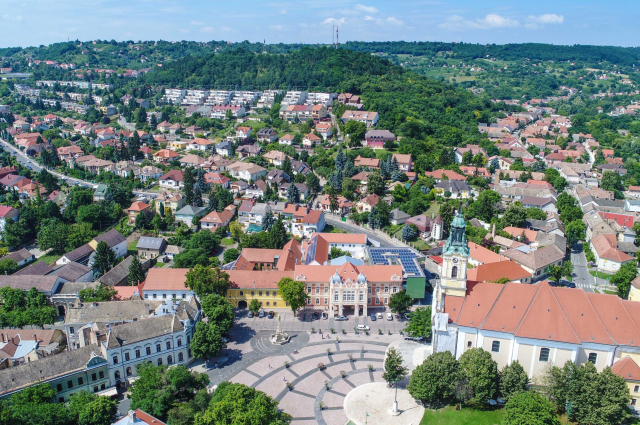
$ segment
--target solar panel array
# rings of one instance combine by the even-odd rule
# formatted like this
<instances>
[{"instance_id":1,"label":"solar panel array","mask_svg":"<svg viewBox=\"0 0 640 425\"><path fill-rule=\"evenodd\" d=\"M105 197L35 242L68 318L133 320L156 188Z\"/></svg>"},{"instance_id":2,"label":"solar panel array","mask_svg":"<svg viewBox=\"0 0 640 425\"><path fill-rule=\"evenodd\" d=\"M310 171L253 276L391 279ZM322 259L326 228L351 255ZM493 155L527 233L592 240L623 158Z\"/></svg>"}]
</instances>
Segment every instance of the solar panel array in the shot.
<instances>
[{"instance_id":1,"label":"solar panel array","mask_svg":"<svg viewBox=\"0 0 640 425\"><path fill-rule=\"evenodd\" d=\"M406 277L425 277L424 271L417 261L417 258L422 256L412 250L407 248L369 248L371 263L374 265L388 265L400 263L402 266Z\"/></svg>"}]
</instances>

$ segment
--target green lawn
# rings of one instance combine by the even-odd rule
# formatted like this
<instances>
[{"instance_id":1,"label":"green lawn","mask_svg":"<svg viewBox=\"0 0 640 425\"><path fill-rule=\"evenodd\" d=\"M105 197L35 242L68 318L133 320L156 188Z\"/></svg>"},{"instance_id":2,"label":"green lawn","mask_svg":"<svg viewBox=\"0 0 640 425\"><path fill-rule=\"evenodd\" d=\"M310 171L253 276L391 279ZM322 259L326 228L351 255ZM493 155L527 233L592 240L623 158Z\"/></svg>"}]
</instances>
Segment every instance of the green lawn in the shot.
<instances>
[{"instance_id":1,"label":"green lawn","mask_svg":"<svg viewBox=\"0 0 640 425\"><path fill-rule=\"evenodd\" d=\"M235 244L235 242L233 239L229 238L223 238L220 243L223 246L230 246Z\"/></svg>"},{"instance_id":2,"label":"green lawn","mask_svg":"<svg viewBox=\"0 0 640 425\"><path fill-rule=\"evenodd\" d=\"M611 278L611 276L613 275L598 271L590 270L589 273L593 276L598 278L607 280Z\"/></svg>"},{"instance_id":3,"label":"green lawn","mask_svg":"<svg viewBox=\"0 0 640 425\"><path fill-rule=\"evenodd\" d=\"M323 229L322 233L348 233L344 230L340 229L328 224L326 224L324 230Z\"/></svg>"},{"instance_id":4,"label":"green lawn","mask_svg":"<svg viewBox=\"0 0 640 425\"><path fill-rule=\"evenodd\" d=\"M138 241L134 241L127 244L127 250L129 255L133 255L137 254L137 247Z\"/></svg>"},{"instance_id":5,"label":"green lawn","mask_svg":"<svg viewBox=\"0 0 640 425\"><path fill-rule=\"evenodd\" d=\"M462 410L456 411L454 406L448 406L444 408L434 411L427 409L420 424L423 425L430 425L434 424L441 425L489 425L500 424L505 414L505 410L503 408L492 410L475 410L471 408L463 408Z\"/></svg>"},{"instance_id":6,"label":"green lawn","mask_svg":"<svg viewBox=\"0 0 640 425\"><path fill-rule=\"evenodd\" d=\"M56 254L47 254L43 256L36 259L36 263L38 261L43 261L49 265L58 260L61 256L62 255Z\"/></svg>"}]
</instances>

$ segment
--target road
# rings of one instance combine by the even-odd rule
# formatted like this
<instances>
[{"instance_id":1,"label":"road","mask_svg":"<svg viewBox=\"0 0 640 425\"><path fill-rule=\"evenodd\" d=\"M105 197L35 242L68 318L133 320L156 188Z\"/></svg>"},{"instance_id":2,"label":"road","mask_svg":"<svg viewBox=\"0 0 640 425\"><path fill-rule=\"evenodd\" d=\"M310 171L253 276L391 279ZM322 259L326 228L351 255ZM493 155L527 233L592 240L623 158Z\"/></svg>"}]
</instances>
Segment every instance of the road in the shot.
<instances>
[{"instance_id":1,"label":"road","mask_svg":"<svg viewBox=\"0 0 640 425\"><path fill-rule=\"evenodd\" d=\"M362 234L366 234L368 238L373 239L380 242L380 247L402 247L402 245L394 243L380 237L373 232L369 230L362 227L347 223L325 216L326 223L334 227L339 228L345 230L350 233Z\"/></svg>"},{"instance_id":2,"label":"road","mask_svg":"<svg viewBox=\"0 0 640 425\"><path fill-rule=\"evenodd\" d=\"M27 166L31 167L32 171L39 173L43 168L35 161L30 158L21 151L2 139L0 139L0 143L4 149L12 153L17 158L19 162ZM71 186L81 184L93 188L96 184L89 181L78 179L73 177L69 177L59 172L48 169L46 170L60 179L64 178L66 183ZM156 195L158 194L153 192L135 191L134 189L133 193L138 196L140 195L149 196Z\"/></svg>"},{"instance_id":3,"label":"road","mask_svg":"<svg viewBox=\"0 0 640 425\"><path fill-rule=\"evenodd\" d=\"M582 248L581 244L576 245L577 249L573 249L571 255L571 261L573 264L573 281L576 285L577 288L584 289L585 292L594 292L595 283L595 279L589 272L587 265L587 260Z\"/></svg>"}]
</instances>

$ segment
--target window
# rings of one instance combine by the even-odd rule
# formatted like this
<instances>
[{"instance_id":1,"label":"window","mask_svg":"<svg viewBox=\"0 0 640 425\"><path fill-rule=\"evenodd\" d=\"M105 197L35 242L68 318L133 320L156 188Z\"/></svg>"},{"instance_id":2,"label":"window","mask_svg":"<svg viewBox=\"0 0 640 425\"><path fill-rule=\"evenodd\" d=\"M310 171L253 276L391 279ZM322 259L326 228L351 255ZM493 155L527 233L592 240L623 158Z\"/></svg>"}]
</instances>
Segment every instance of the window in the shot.
<instances>
[{"instance_id":1,"label":"window","mask_svg":"<svg viewBox=\"0 0 640 425\"><path fill-rule=\"evenodd\" d=\"M118 364L118 358L117 356L113 356L112 361L113 359L113 364Z\"/></svg>"},{"instance_id":2,"label":"window","mask_svg":"<svg viewBox=\"0 0 640 425\"><path fill-rule=\"evenodd\" d=\"M371 298L367 298L367 304L371 304Z\"/></svg>"},{"instance_id":3,"label":"window","mask_svg":"<svg viewBox=\"0 0 640 425\"><path fill-rule=\"evenodd\" d=\"M389 287L384 287L384 293L389 293Z\"/></svg>"},{"instance_id":4,"label":"window","mask_svg":"<svg viewBox=\"0 0 640 425\"><path fill-rule=\"evenodd\" d=\"M385 297L384 300L384 304L388 304L388 298Z\"/></svg>"},{"instance_id":5,"label":"window","mask_svg":"<svg viewBox=\"0 0 640 425\"><path fill-rule=\"evenodd\" d=\"M164 299L168 298L166 296L166 294L162 294L162 298Z\"/></svg>"},{"instance_id":6,"label":"window","mask_svg":"<svg viewBox=\"0 0 640 425\"><path fill-rule=\"evenodd\" d=\"M64 397L60 397L58 400L59 400L59 403L64 403Z\"/></svg>"},{"instance_id":7,"label":"window","mask_svg":"<svg viewBox=\"0 0 640 425\"><path fill-rule=\"evenodd\" d=\"M146 353L147 355L151 355L151 347L146 347Z\"/></svg>"},{"instance_id":8,"label":"window","mask_svg":"<svg viewBox=\"0 0 640 425\"><path fill-rule=\"evenodd\" d=\"M93 392L96 393L99 391L98 386L94 386L93 388Z\"/></svg>"},{"instance_id":9,"label":"window","mask_svg":"<svg viewBox=\"0 0 640 425\"><path fill-rule=\"evenodd\" d=\"M129 352L128 352L124 353L124 355L125 361L129 361L130 360L130 356Z\"/></svg>"},{"instance_id":10,"label":"window","mask_svg":"<svg viewBox=\"0 0 640 425\"><path fill-rule=\"evenodd\" d=\"M171 348L171 343L172 342L168 341L166 343L167 350L170 350Z\"/></svg>"},{"instance_id":11,"label":"window","mask_svg":"<svg viewBox=\"0 0 640 425\"><path fill-rule=\"evenodd\" d=\"M157 365L160 366L163 364L162 359L163 358L158 358L157 361Z\"/></svg>"},{"instance_id":12,"label":"window","mask_svg":"<svg viewBox=\"0 0 640 425\"><path fill-rule=\"evenodd\" d=\"M500 349L500 341L493 341L491 351L497 353L499 353Z\"/></svg>"},{"instance_id":13,"label":"window","mask_svg":"<svg viewBox=\"0 0 640 425\"><path fill-rule=\"evenodd\" d=\"M372 288L370 287L368 287L368 293L371 294L372 292Z\"/></svg>"},{"instance_id":14,"label":"window","mask_svg":"<svg viewBox=\"0 0 640 425\"><path fill-rule=\"evenodd\" d=\"M191 358L192 356L192 354L191 349L188 349L188 357Z\"/></svg>"},{"instance_id":15,"label":"window","mask_svg":"<svg viewBox=\"0 0 640 425\"><path fill-rule=\"evenodd\" d=\"M274 308L275 307L277 306L277 302L274 301L273 304Z\"/></svg>"},{"instance_id":16,"label":"window","mask_svg":"<svg viewBox=\"0 0 640 425\"><path fill-rule=\"evenodd\" d=\"M189 335L187 335L187 344L189 344L191 339L191 336Z\"/></svg>"},{"instance_id":17,"label":"window","mask_svg":"<svg viewBox=\"0 0 640 425\"><path fill-rule=\"evenodd\" d=\"M339 301L339 295L336 293L334 297L334 301L337 302Z\"/></svg>"},{"instance_id":18,"label":"window","mask_svg":"<svg viewBox=\"0 0 640 425\"><path fill-rule=\"evenodd\" d=\"M105 390L106 388L106 384L104 383L102 383L100 387L101 390Z\"/></svg>"},{"instance_id":19,"label":"window","mask_svg":"<svg viewBox=\"0 0 640 425\"><path fill-rule=\"evenodd\" d=\"M156 299L157 298L157 294L153 294L153 297L151 298Z\"/></svg>"},{"instance_id":20,"label":"window","mask_svg":"<svg viewBox=\"0 0 640 425\"><path fill-rule=\"evenodd\" d=\"M80 377L78 379L78 384L81 385L83 384L83 379L84 378Z\"/></svg>"},{"instance_id":21,"label":"window","mask_svg":"<svg viewBox=\"0 0 640 425\"><path fill-rule=\"evenodd\" d=\"M182 346L182 343L181 339L177 339L177 346L180 347Z\"/></svg>"},{"instance_id":22,"label":"window","mask_svg":"<svg viewBox=\"0 0 640 425\"><path fill-rule=\"evenodd\" d=\"M141 357L141 353L139 349L136 349L135 352L136 358L140 358Z\"/></svg>"},{"instance_id":23,"label":"window","mask_svg":"<svg viewBox=\"0 0 640 425\"><path fill-rule=\"evenodd\" d=\"M451 276L452 278L456 278L457 276L458 271L457 266L453 266L451 270Z\"/></svg>"},{"instance_id":24,"label":"window","mask_svg":"<svg viewBox=\"0 0 640 425\"><path fill-rule=\"evenodd\" d=\"M548 348L541 348L539 357L539 361L543 362L547 362L549 361L550 349Z\"/></svg>"},{"instance_id":25,"label":"window","mask_svg":"<svg viewBox=\"0 0 640 425\"><path fill-rule=\"evenodd\" d=\"M375 304L380 304L380 298L376 297L375 302Z\"/></svg>"},{"instance_id":26,"label":"window","mask_svg":"<svg viewBox=\"0 0 640 425\"><path fill-rule=\"evenodd\" d=\"M395 286L392 288L392 293L396 293L398 288Z\"/></svg>"},{"instance_id":27,"label":"window","mask_svg":"<svg viewBox=\"0 0 640 425\"><path fill-rule=\"evenodd\" d=\"M244 296L244 292L243 291L239 291L239 295L242 296Z\"/></svg>"},{"instance_id":28,"label":"window","mask_svg":"<svg viewBox=\"0 0 640 425\"><path fill-rule=\"evenodd\" d=\"M320 303L320 298L315 298L316 303L314 304L319 305Z\"/></svg>"},{"instance_id":29,"label":"window","mask_svg":"<svg viewBox=\"0 0 640 425\"><path fill-rule=\"evenodd\" d=\"M472 346L472 341L468 341L467 344L467 348L471 348Z\"/></svg>"},{"instance_id":30,"label":"window","mask_svg":"<svg viewBox=\"0 0 640 425\"><path fill-rule=\"evenodd\" d=\"M156 348L157 352L160 352L161 350L161 344L157 343L159 344L156 344Z\"/></svg>"},{"instance_id":31,"label":"window","mask_svg":"<svg viewBox=\"0 0 640 425\"><path fill-rule=\"evenodd\" d=\"M69 380L68 383L68 387L69 389L73 388L73 384L72 380Z\"/></svg>"},{"instance_id":32,"label":"window","mask_svg":"<svg viewBox=\"0 0 640 425\"><path fill-rule=\"evenodd\" d=\"M259 291L258 294L260 296L262 296L262 291Z\"/></svg>"},{"instance_id":33,"label":"window","mask_svg":"<svg viewBox=\"0 0 640 425\"><path fill-rule=\"evenodd\" d=\"M62 384L57 384L57 390L58 392L62 392Z\"/></svg>"},{"instance_id":34,"label":"window","mask_svg":"<svg viewBox=\"0 0 640 425\"><path fill-rule=\"evenodd\" d=\"M173 364L173 358L170 354L167 359L167 363L170 365Z\"/></svg>"},{"instance_id":35,"label":"window","mask_svg":"<svg viewBox=\"0 0 640 425\"><path fill-rule=\"evenodd\" d=\"M70 330L70 334L74 334L74 327L70 327L69 332Z\"/></svg>"},{"instance_id":36,"label":"window","mask_svg":"<svg viewBox=\"0 0 640 425\"><path fill-rule=\"evenodd\" d=\"M311 305L312 304L312 300L313 299L309 298L307 300L307 305Z\"/></svg>"},{"instance_id":37,"label":"window","mask_svg":"<svg viewBox=\"0 0 640 425\"><path fill-rule=\"evenodd\" d=\"M327 305L328 303L328 298L324 298L324 304Z\"/></svg>"},{"instance_id":38,"label":"window","mask_svg":"<svg viewBox=\"0 0 640 425\"><path fill-rule=\"evenodd\" d=\"M363 301L364 299L364 295L365 294L361 293L359 295L359 301Z\"/></svg>"},{"instance_id":39,"label":"window","mask_svg":"<svg viewBox=\"0 0 640 425\"><path fill-rule=\"evenodd\" d=\"M635 393L639 392L640 391L640 387L639 385L635 385L633 391Z\"/></svg>"},{"instance_id":40,"label":"window","mask_svg":"<svg viewBox=\"0 0 640 425\"><path fill-rule=\"evenodd\" d=\"M100 371L99 373L99 377L100 379L104 379L104 371Z\"/></svg>"},{"instance_id":41,"label":"window","mask_svg":"<svg viewBox=\"0 0 640 425\"><path fill-rule=\"evenodd\" d=\"M269 291L266 291L265 294L267 296L269 296Z\"/></svg>"},{"instance_id":42,"label":"window","mask_svg":"<svg viewBox=\"0 0 640 425\"><path fill-rule=\"evenodd\" d=\"M277 292L275 291L274 290L272 294L275 298L277 296Z\"/></svg>"},{"instance_id":43,"label":"window","mask_svg":"<svg viewBox=\"0 0 640 425\"><path fill-rule=\"evenodd\" d=\"M312 289L311 287L307 287L307 291L309 295L310 293L311 295Z\"/></svg>"},{"instance_id":44,"label":"window","mask_svg":"<svg viewBox=\"0 0 640 425\"><path fill-rule=\"evenodd\" d=\"M255 296L255 292L253 291L251 291L251 295L252 297Z\"/></svg>"},{"instance_id":45,"label":"window","mask_svg":"<svg viewBox=\"0 0 640 425\"><path fill-rule=\"evenodd\" d=\"M589 353L588 357L588 361L595 365L597 361L597 353Z\"/></svg>"},{"instance_id":46,"label":"window","mask_svg":"<svg viewBox=\"0 0 640 425\"><path fill-rule=\"evenodd\" d=\"M132 369L131 367L127 367L126 370L126 374L127 376L131 376L132 374Z\"/></svg>"},{"instance_id":47,"label":"window","mask_svg":"<svg viewBox=\"0 0 640 425\"><path fill-rule=\"evenodd\" d=\"M147 299L148 299L148 294L144 294L144 298Z\"/></svg>"},{"instance_id":48,"label":"window","mask_svg":"<svg viewBox=\"0 0 640 425\"><path fill-rule=\"evenodd\" d=\"M329 288L325 286L324 289L324 293L327 294L328 292L328 290Z\"/></svg>"},{"instance_id":49,"label":"window","mask_svg":"<svg viewBox=\"0 0 640 425\"><path fill-rule=\"evenodd\" d=\"M93 381L97 380L97 376L94 372L92 375L92 381Z\"/></svg>"},{"instance_id":50,"label":"window","mask_svg":"<svg viewBox=\"0 0 640 425\"><path fill-rule=\"evenodd\" d=\"M186 299L186 294L183 293L182 295L182 299Z\"/></svg>"},{"instance_id":51,"label":"window","mask_svg":"<svg viewBox=\"0 0 640 425\"><path fill-rule=\"evenodd\" d=\"M182 362L183 360L183 353L178 353L178 361Z\"/></svg>"},{"instance_id":52,"label":"window","mask_svg":"<svg viewBox=\"0 0 640 425\"><path fill-rule=\"evenodd\" d=\"M115 379L120 379L121 375L120 377L120 373L119 371L115 371L114 375Z\"/></svg>"},{"instance_id":53,"label":"window","mask_svg":"<svg viewBox=\"0 0 640 425\"><path fill-rule=\"evenodd\" d=\"M636 399L632 399L630 403L632 407L633 406L636 406L636 401L637 401Z\"/></svg>"}]
</instances>

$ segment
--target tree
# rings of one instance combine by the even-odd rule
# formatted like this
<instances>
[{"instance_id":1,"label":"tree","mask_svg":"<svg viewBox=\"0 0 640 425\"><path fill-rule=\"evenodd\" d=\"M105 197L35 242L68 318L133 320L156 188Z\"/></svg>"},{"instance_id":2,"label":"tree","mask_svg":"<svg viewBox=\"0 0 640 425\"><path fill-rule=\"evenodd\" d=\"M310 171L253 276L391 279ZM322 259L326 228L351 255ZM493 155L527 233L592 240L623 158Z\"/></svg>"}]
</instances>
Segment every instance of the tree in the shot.
<instances>
[{"instance_id":1,"label":"tree","mask_svg":"<svg viewBox=\"0 0 640 425\"><path fill-rule=\"evenodd\" d=\"M277 220L268 232L269 248L274 249L281 249L288 242L288 238L287 231L282 220L282 216L278 216Z\"/></svg>"},{"instance_id":2,"label":"tree","mask_svg":"<svg viewBox=\"0 0 640 425\"><path fill-rule=\"evenodd\" d=\"M384 194L384 182L378 170L368 175L367 184L367 194L376 194L380 196Z\"/></svg>"},{"instance_id":3,"label":"tree","mask_svg":"<svg viewBox=\"0 0 640 425\"><path fill-rule=\"evenodd\" d=\"M624 184L622 180L622 176L616 172L610 171L605 171L602 176L600 187L604 190L606 190L614 192L615 197L619 199L623 199L622 193L624 190Z\"/></svg>"},{"instance_id":4,"label":"tree","mask_svg":"<svg viewBox=\"0 0 640 425\"><path fill-rule=\"evenodd\" d=\"M560 216L560 220L567 225L572 222L577 221L581 221L584 215L580 207L576 206L566 207L561 213Z\"/></svg>"},{"instance_id":5,"label":"tree","mask_svg":"<svg viewBox=\"0 0 640 425\"><path fill-rule=\"evenodd\" d=\"M420 400L422 404L431 403L448 399L453 397L455 386L458 376L458 362L452 354L448 351L432 353L428 358L412 372L407 389L413 398Z\"/></svg>"},{"instance_id":6,"label":"tree","mask_svg":"<svg viewBox=\"0 0 640 425\"><path fill-rule=\"evenodd\" d=\"M348 120L344 127L344 133L348 134L349 140L349 147L355 147L359 146L361 142L364 138L367 130L366 124L353 120Z\"/></svg>"},{"instance_id":7,"label":"tree","mask_svg":"<svg viewBox=\"0 0 640 425\"><path fill-rule=\"evenodd\" d=\"M507 403L505 409L505 416L503 420L503 425L560 425L560 422L550 402L535 391L517 393Z\"/></svg>"},{"instance_id":8,"label":"tree","mask_svg":"<svg viewBox=\"0 0 640 425\"><path fill-rule=\"evenodd\" d=\"M134 256L128 270L128 281L129 285L138 285L145 280L145 275L142 266L140 262L136 256Z\"/></svg>"},{"instance_id":9,"label":"tree","mask_svg":"<svg viewBox=\"0 0 640 425\"><path fill-rule=\"evenodd\" d=\"M18 269L18 265L16 261L14 259L10 258L7 258L0 260L0 275L6 275L11 274Z\"/></svg>"},{"instance_id":10,"label":"tree","mask_svg":"<svg viewBox=\"0 0 640 425\"><path fill-rule=\"evenodd\" d=\"M187 272L186 276L185 287L191 288L201 300L205 295L212 294L217 294L225 297L231 284L229 280L229 275L218 267L211 267L200 265L198 264Z\"/></svg>"},{"instance_id":11,"label":"tree","mask_svg":"<svg viewBox=\"0 0 640 425\"><path fill-rule=\"evenodd\" d=\"M484 190L479 195L475 201L468 207L467 213L470 218L474 217L486 222L489 223L493 217L497 216L501 200L501 196L496 192L492 190Z\"/></svg>"},{"instance_id":12,"label":"tree","mask_svg":"<svg viewBox=\"0 0 640 425\"><path fill-rule=\"evenodd\" d=\"M291 182L288 187L286 197L287 195L287 200L291 203L297 204L300 203L300 192L295 183Z\"/></svg>"},{"instance_id":13,"label":"tree","mask_svg":"<svg viewBox=\"0 0 640 425\"><path fill-rule=\"evenodd\" d=\"M473 400L479 405L484 405L487 400L493 398L497 392L498 388L498 373L497 364L492 358L490 353L480 348L471 348L463 353L459 360L461 376L468 380L469 385L474 394Z\"/></svg>"},{"instance_id":14,"label":"tree","mask_svg":"<svg viewBox=\"0 0 640 425\"><path fill-rule=\"evenodd\" d=\"M195 417L194 425L244 424L259 425L285 425L291 423L291 416L278 409L278 402L264 393L245 385L226 382L221 382L213 394L212 399L205 411L197 413Z\"/></svg>"},{"instance_id":15,"label":"tree","mask_svg":"<svg viewBox=\"0 0 640 425\"><path fill-rule=\"evenodd\" d=\"M241 253L237 249L233 248L228 248L230 249L225 250L223 256L225 264L226 263L230 263L234 261L239 257Z\"/></svg>"},{"instance_id":16,"label":"tree","mask_svg":"<svg viewBox=\"0 0 640 425\"><path fill-rule=\"evenodd\" d=\"M220 329L222 333L226 333L233 326L234 316L232 304L222 296L215 294L209 294L201 299L201 304L202 310L210 323L214 324Z\"/></svg>"},{"instance_id":17,"label":"tree","mask_svg":"<svg viewBox=\"0 0 640 425\"><path fill-rule=\"evenodd\" d=\"M382 376L389 386L393 383L398 381L402 381L406 377L408 373L408 369L403 365L403 360L402 356L394 347L390 347L387 351L384 363L384 367L385 371Z\"/></svg>"},{"instance_id":18,"label":"tree","mask_svg":"<svg viewBox=\"0 0 640 425\"><path fill-rule=\"evenodd\" d=\"M448 236L450 227L454 217L454 207L447 202L442 204L439 209L438 216L439 214L441 218L443 223L443 235L444 237Z\"/></svg>"},{"instance_id":19,"label":"tree","mask_svg":"<svg viewBox=\"0 0 640 425\"><path fill-rule=\"evenodd\" d=\"M521 227L524 223L526 219L526 211L520 202L514 202L507 208L502 218L502 223L504 227L512 226L515 227Z\"/></svg>"},{"instance_id":20,"label":"tree","mask_svg":"<svg viewBox=\"0 0 640 425\"><path fill-rule=\"evenodd\" d=\"M418 307L411 314L411 320L406 324L405 330L411 337L422 337L429 339L432 333L431 316L431 306L425 307Z\"/></svg>"},{"instance_id":21,"label":"tree","mask_svg":"<svg viewBox=\"0 0 640 425\"><path fill-rule=\"evenodd\" d=\"M395 293L391 295L388 306L393 313L403 315L413 304L413 299L404 290Z\"/></svg>"},{"instance_id":22,"label":"tree","mask_svg":"<svg viewBox=\"0 0 640 425\"><path fill-rule=\"evenodd\" d=\"M462 158L462 163L465 165L469 165L472 163L473 157L473 153L470 151L472 150L468 150L464 152Z\"/></svg>"},{"instance_id":23,"label":"tree","mask_svg":"<svg viewBox=\"0 0 640 425\"><path fill-rule=\"evenodd\" d=\"M612 276L610 280L611 284L616 285L618 289L617 293L619 297L625 299L628 295L630 288L631 282L637 275L637 270L636 265L632 262L628 262L623 264L617 272Z\"/></svg>"},{"instance_id":24,"label":"tree","mask_svg":"<svg viewBox=\"0 0 640 425\"><path fill-rule=\"evenodd\" d=\"M255 299L252 299L248 306L249 311L250 311L255 314L257 314L260 310L262 308L259 301L258 300L254 298Z\"/></svg>"},{"instance_id":25,"label":"tree","mask_svg":"<svg viewBox=\"0 0 640 425\"><path fill-rule=\"evenodd\" d=\"M118 293L116 289L107 285L99 284L98 288L85 288L79 291L78 296L82 302L96 302L113 301L118 298Z\"/></svg>"},{"instance_id":26,"label":"tree","mask_svg":"<svg viewBox=\"0 0 640 425\"><path fill-rule=\"evenodd\" d=\"M351 252L343 250L335 246L333 246L330 251L329 255L329 259L331 260L342 256L351 256Z\"/></svg>"},{"instance_id":27,"label":"tree","mask_svg":"<svg viewBox=\"0 0 640 425\"><path fill-rule=\"evenodd\" d=\"M204 358L207 359L212 356L217 356L218 354L225 346L222 336L222 332L220 327L213 323L198 322L191 343L190 347L195 358L200 359Z\"/></svg>"},{"instance_id":28,"label":"tree","mask_svg":"<svg viewBox=\"0 0 640 425\"><path fill-rule=\"evenodd\" d=\"M115 252L113 251L105 241L100 241L97 245L95 259L93 265L94 270L98 271L102 275L109 271L115 264L116 256Z\"/></svg>"},{"instance_id":29,"label":"tree","mask_svg":"<svg viewBox=\"0 0 640 425\"><path fill-rule=\"evenodd\" d=\"M117 411L117 402L108 397L100 397L93 395L92 396L87 403L84 400L78 415L78 425L109 425L113 423L113 419ZM79 392L72 395L71 403L73 403L73 398L78 396Z\"/></svg>"},{"instance_id":30,"label":"tree","mask_svg":"<svg viewBox=\"0 0 640 425\"><path fill-rule=\"evenodd\" d=\"M405 224L402 229L401 234L402 238L406 241L410 240L417 236L418 232L416 226L412 224Z\"/></svg>"},{"instance_id":31,"label":"tree","mask_svg":"<svg viewBox=\"0 0 640 425\"><path fill-rule=\"evenodd\" d=\"M306 184L308 187L311 194L317 194L319 190L320 186L318 177L316 176L314 172L310 172L306 177Z\"/></svg>"},{"instance_id":32,"label":"tree","mask_svg":"<svg viewBox=\"0 0 640 425\"><path fill-rule=\"evenodd\" d=\"M499 385L500 393L505 401L507 401L512 397L517 394L528 390L529 379L527 374L524 369L517 360L504 367L500 375L500 381Z\"/></svg>"},{"instance_id":33,"label":"tree","mask_svg":"<svg viewBox=\"0 0 640 425\"><path fill-rule=\"evenodd\" d=\"M261 227L262 231L268 232L275 223L275 218L270 208L269 208L263 217Z\"/></svg>"},{"instance_id":34,"label":"tree","mask_svg":"<svg viewBox=\"0 0 640 425\"><path fill-rule=\"evenodd\" d=\"M185 197L185 201L186 205L192 205L194 198L194 187L193 170L191 167L187 167L184 171L183 182L184 185L183 190Z\"/></svg>"},{"instance_id":35,"label":"tree","mask_svg":"<svg viewBox=\"0 0 640 425\"><path fill-rule=\"evenodd\" d=\"M295 314L298 309L304 306L308 297L305 290L305 285L303 282L297 281L287 277L283 277L278 283L278 289L281 297L291 308L294 314Z\"/></svg>"}]
</instances>

